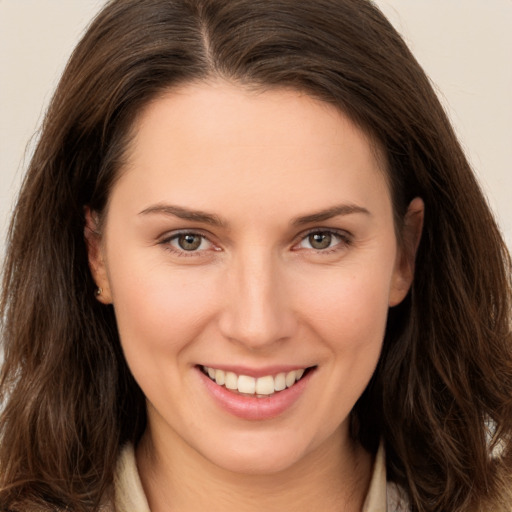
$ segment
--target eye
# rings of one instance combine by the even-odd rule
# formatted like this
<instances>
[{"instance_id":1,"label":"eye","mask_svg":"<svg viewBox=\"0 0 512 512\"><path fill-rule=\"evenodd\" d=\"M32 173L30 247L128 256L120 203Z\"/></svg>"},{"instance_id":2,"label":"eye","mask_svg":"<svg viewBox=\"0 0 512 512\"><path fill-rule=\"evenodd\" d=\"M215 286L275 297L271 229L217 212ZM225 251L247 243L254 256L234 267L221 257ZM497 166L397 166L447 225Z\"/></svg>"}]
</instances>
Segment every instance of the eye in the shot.
<instances>
[{"instance_id":1,"label":"eye","mask_svg":"<svg viewBox=\"0 0 512 512\"><path fill-rule=\"evenodd\" d=\"M345 246L349 244L349 240L347 236L333 231L324 230L310 232L302 238L298 245L298 248L303 249L312 249L318 251L324 251L328 249L333 249L340 245Z\"/></svg>"},{"instance_id":2,"label":"eye","mask_svg":"<svg viewBox=\"0 0 512 512\"><path fill-rule=\"evenodd\" d=\"M170 242L174 242L178 245L180 249L187 251L194 251L199 249L203 243L204 239L202 236L192 233L187 233L179 235Z\"/></svg>"},{"instance_id":3,"label":"eye","mask_svg":"<svg viewBox=\"0 0 512 512\"><path fill-rule=\"evenodd\" d=\"M180 232L172 235L161 241L162 244L172 251L178 253L191 253L203 251L211 249L213 245L204 235L193 232Z\"/></svg>"}]
</instances>

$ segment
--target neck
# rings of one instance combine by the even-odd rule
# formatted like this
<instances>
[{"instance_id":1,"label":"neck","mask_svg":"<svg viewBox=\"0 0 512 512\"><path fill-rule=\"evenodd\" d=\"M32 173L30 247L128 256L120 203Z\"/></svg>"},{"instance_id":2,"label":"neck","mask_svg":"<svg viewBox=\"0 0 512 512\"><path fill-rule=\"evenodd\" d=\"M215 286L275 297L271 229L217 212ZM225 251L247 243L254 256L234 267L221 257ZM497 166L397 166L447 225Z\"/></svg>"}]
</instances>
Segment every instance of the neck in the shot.
<instances>
[{"instance_id":1,"label":"neck","mask_svg":"<svg viewBox=\"0 0 512 512\"><path fill-rule=\"evenodd\" d=\"M189 446L175 439L159 442L147 431L136 450L136 456L141 480L152 512L174 511L187 512L234 510L244 512L293 510L299 512L318 510L325 512L352 512L361 511L369 484L372 462L371 457L361 446L350 441L347 436L338 432L292 466L276 473L268 474L247 474L233 473L210 462Z\"/></svg>"}]
</instances>

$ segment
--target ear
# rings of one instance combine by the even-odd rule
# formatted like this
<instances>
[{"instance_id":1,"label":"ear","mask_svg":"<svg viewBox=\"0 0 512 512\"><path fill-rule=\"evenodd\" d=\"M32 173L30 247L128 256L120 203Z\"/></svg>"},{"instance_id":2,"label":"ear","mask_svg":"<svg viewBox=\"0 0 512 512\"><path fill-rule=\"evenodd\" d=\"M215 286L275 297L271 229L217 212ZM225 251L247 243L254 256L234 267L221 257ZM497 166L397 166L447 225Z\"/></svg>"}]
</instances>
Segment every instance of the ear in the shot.
<instances>
[{"instance_id":1,"label":"ear","mask_svg":"<svg viewBox=\"0 0 512 512\"><path fill-rule=\"evenodd\" d=\"M96 296L97 300L104 304L108 304L112 303L110 287L104 253L101 234L99 230L99 222L98 215L87 206L84 208L85 218L85 224L84 235L88 256L89 267L97 287Z\"/></svg>"},{"instance_id":2,"label":"ear","mask_svg":"<svg viewBox=\"0 0 512 512\"><path fill-rule=\"evenodd\" d=\"M401 237L402 243L398 250L397 258L392 279L389 301L389 307L397 305L405 298L412 284L414 276L415 260L416 254L420 241L423 227L424 215L424 203L422 199L418 197L412 200L405 215Z\"/></svg>"}]
</instances>

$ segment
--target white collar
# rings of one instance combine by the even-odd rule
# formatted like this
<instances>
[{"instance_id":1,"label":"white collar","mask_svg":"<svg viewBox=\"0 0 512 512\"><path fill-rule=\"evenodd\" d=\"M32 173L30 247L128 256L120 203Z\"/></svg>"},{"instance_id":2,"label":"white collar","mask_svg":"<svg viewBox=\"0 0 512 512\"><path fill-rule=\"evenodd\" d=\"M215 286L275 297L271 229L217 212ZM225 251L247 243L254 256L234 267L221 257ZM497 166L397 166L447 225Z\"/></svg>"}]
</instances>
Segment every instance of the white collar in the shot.
<instances>
[{"instance_id":1,"label":"white collar","mask_svg":"<svg viewBox=\"0 0 512 512\"><path fill-rule=\"evenodd\" d=\"M115 506L115 512L151 512L142 485L137 469L134 450L132 445L128 444L123 449L118 461L114 478ZM386 476L385 454L382 442L375 457L372 475L368 491L363 507L362 512L407 512L408 506L399 506L399 491L396 485L392 483L387 483Z\"/></svg>"}]
</instances>

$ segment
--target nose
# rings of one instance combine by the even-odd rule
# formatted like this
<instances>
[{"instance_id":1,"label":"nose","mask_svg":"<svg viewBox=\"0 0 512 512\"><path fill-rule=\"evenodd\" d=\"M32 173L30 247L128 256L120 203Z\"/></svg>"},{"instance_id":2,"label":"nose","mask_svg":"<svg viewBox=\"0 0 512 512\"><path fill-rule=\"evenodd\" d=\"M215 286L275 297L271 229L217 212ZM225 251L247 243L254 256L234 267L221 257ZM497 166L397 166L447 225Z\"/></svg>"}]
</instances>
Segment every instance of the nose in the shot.
<instances>
[{"instance_id":1,"label":"nose","mask_svg":"<svg viewBox=\"0 0 512 512\"><path fill-rule=\"evenodd\" d=\"M264 251L260 250L247 255L240 255L229 268L225 288L225 301L219 322L221 331L223 335L233 341L244 345L251 350L263 350L292 337L297 329L297 321L293 310L292 301L286 282L286 270L281 262Z\"/></svg>"}]
</instances>

